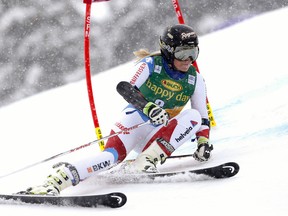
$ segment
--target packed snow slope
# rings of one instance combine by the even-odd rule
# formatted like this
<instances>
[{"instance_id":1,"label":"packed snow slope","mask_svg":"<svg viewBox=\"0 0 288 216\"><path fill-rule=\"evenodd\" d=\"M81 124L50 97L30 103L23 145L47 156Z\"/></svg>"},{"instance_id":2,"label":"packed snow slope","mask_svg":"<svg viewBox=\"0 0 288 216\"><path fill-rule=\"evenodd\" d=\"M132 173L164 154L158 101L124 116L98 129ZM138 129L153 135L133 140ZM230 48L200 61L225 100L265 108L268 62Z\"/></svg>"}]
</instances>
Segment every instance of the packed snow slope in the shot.
<instances>
[{"instance_id":1,"label":"packed snow slope","mask_svg":"<svg viewBox=\"0 0 288 216\"><path fill-rule=\"evenodd\" d=\"M287 145L288 135L288 66L287 62L288 38L287 26L288 8L262 15L200 38L200 56L198 62L200 69L206 80L209 98L217 124L211 131L211 141L214 145L213 157L206 163L200 163L190 159L174 162L168 162L161 170L177 169L187 169L190 165L195 168L216 165L223 162L234 161L240 164L240 173L233 178L222 180L195 180L188 182L175 181L162 183L114 184L102 181L95 177L91 178L79 185L63 191L62 195L75 194L89 194L116 191L124 192L128 198L127 204L119 209L86 209L69 207L65 208L46 206L0 204L0 210L7 215L37 215L46 216L63 214L68 215L100 215L134 216L138 214L147 215L171 215L175 214L192 215L242 215L272 215L283 216L288 214L288 183L287 179L288 149ZM45 92L0 109L1 149L0 166L0 176L4 175L96 139L88 99L85 80ZM92 77L96 105L103 136L108 135L112 124L116 121L120 111L126 103L116 92L115 87L120 80L129 80L132 75L130 68L133 63L129 63ZM51 165L59 161L67 161L67 157L89 154L99 151L97 144L68 155L0 179L0 193L13 193L39 183L49 174ZM186 143L177 153L192 153L195 149L195 144Z\"/></svg>"}]
</instances>

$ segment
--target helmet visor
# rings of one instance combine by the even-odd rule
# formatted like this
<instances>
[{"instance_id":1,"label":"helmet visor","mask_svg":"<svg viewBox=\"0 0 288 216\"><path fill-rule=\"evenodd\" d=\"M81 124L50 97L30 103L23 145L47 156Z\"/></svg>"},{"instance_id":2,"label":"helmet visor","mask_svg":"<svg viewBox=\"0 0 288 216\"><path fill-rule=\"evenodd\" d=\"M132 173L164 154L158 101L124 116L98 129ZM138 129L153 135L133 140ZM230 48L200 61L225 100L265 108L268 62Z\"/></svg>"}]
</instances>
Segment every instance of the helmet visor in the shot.
<instances>
[{"instance_id":1,"label":"helmet visor","mask_svg":"<svg viewBox=\"0 0 288 216\"><path fill-rule=\"evenodd\" d=\"M180 61L187 60L189 58L191 58L193 62L194 61L197 59L199 53L199 49L198 46L190 47L192 46L178 46L180 47L176 47L174 53L174 57L178 60L182 60Z\"/></svg>"}]
</instances>

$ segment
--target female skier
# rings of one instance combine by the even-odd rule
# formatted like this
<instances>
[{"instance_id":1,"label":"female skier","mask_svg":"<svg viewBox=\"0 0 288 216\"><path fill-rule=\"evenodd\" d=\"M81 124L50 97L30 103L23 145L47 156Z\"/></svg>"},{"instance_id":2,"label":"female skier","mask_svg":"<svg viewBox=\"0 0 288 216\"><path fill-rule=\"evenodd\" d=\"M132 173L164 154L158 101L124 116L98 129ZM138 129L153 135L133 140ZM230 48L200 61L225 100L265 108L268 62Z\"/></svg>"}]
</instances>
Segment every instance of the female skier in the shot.
<instances>
[{"instance_id":1,"label":"female skier","mask_svg":"<svg viewBox=\"0 0 288 216\"><path fill-rule=\"evenodd\" d=\"M166 158L170 156L176 149L189 140L196 139L197 143L197 149L193 155L196 160L201 161L207 161L210 157L210 153L214 148L209 142L209 136L210 126L206 104L206 88L202 75L196 72L195 68L192 64L197 58L199 53L198 38L196 34L192 28L186 25L177 24L166 28L159 40L160 52L151 54L143 50L136 52L136 56L141 59L135 66L135 73L130 82L121 81L117 86L117 91L129 103L122 113L122 117L113 127L111 133L149 121L150 123L143 126L112 137L107 141L104 151L88 156L70 160L69 163L65 162L60 162L53 167L55 172L47 177L43 184L39 186L29 188L25 191L19 192L23 194L57 195L64 189L71 185L75 186L80 182L100 172L108 169L114 164L122 162L132 150L139 153L135 161L132 165L133 170L147 172L157 172L157 163L164 163ZM183 109L189 101L192 106L187 109Z\"/></svg>"}]
</instances>

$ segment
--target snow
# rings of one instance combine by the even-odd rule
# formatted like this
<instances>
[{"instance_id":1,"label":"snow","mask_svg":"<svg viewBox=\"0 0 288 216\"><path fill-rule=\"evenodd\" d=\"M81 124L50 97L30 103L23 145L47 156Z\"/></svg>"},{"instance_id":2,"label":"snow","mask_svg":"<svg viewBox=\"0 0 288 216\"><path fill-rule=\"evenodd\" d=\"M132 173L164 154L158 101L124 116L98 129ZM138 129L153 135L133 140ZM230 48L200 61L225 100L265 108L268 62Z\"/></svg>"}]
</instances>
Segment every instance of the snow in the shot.
<instances>
[{"instance_id":1,"label":"snow","mask_svg":"<svg viewBox=\"0 0 288 216\"><path fill-rule=\"evenodd\" d=\"M288 131L288 72L287 56L288 44L288 34L285 28L288 14L288 7L258 16L223 30L215 32L200 38L200 55L198 63L201 72L205 77L208 89L208 96L217 124L211 131L211 141L214 145L213 157L206 164L189 159L168 163L160 169L176 168L187 169L190 165L196 168L217 165L223 162L234 161L240 164L240 172L233 178L221 180L205 180L186 182L181 181L160 183L114 184L105 182L93 177L79 185L63 191L62 195L104 193L114 191L124 192L129 200L124 207L117 209L101 208L93 209L45 206L0 204L0 210L7 215L70 215L118 215L170 215L174 214L195 215L262 215L287 215L288 211L287 201L288 193L287 169L288 159L287 137ZM0 163L0 193L13 193L41 182L49 174L51 165L59 161L65 161L67 157L89 154L99 151L97 144L45 163L33 167L9 176L2 177L9 173L84 144L96 139L89 105L85 80L45 92L0 109L1 152ZM103 135L108 135L110 126L116 121L119 113L125 102L116 92L115 87L120 80L129 80L132 74L130 69L133 62L129 62L93 77L93 87L96 106ZM190 153L195 150L195 146L187 143L176 153Z\"/></svg>"}]
</instances>

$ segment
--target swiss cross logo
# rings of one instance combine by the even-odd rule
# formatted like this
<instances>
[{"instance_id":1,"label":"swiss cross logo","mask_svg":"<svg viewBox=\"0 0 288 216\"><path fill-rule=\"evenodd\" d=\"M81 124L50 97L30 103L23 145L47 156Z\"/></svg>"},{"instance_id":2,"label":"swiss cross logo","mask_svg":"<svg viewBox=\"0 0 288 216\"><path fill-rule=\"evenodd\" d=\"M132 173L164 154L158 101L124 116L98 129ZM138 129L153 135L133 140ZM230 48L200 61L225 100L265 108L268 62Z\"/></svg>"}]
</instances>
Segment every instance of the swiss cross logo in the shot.
<instances>
[{"instance_id":1,"label":"swiss cross logo","mask_svg":"<svg viewBox=\"0 0 288 216\"><path fill-rule=\"evenodd\" d=\"M195 121L191 121L191 123L193 127L199 123Z\"/></svg>"},{"instance_id":2,"label":"swiss cross logo","mask_svg":"<svg viewBox=\"0 0 288 216\"><path fill-rule=\"evenodd\" d=\"M87 169L88 173L92 173L93 172L92 167L88 167Z\"/></svg>"}]
</instances>

